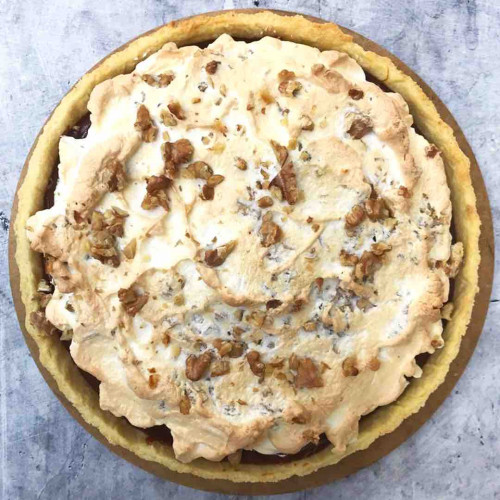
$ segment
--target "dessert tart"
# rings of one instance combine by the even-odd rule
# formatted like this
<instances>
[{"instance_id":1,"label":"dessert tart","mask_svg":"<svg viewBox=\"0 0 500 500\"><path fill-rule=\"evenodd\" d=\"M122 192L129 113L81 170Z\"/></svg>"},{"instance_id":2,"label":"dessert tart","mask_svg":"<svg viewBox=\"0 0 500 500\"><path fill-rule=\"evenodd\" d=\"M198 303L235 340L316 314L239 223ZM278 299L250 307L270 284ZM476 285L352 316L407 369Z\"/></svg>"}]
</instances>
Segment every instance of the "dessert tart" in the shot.
<instances>
[{"instance_id":1,"label":"dessert tart","mask_svg":"<svg viewBox=\"0 0 500 500\"><path fill-rule=\"evenodd\" d=\"M171 23L127 45L88 73L62 101L40 135L20 191L15 231L22 297L27 313L26 328L38 345L41 362L57 381L59 389L90 425L97 427L107 440L174 471L238 482L276 481L313 472L369 445L417 411L444 379L469 321L477 289L479 221L467 160L449 129L418 85L386 59L366 51L334 24L319 24L298 16L286 17L269 12L226 12ZM422 369L416 361L424 353L431 354ZM85 382L86 372L98 383L96 388ZM366 72L384 83L368 81ZM455 281L450 301L450 279Z\"/></svg>"}]
</instances>

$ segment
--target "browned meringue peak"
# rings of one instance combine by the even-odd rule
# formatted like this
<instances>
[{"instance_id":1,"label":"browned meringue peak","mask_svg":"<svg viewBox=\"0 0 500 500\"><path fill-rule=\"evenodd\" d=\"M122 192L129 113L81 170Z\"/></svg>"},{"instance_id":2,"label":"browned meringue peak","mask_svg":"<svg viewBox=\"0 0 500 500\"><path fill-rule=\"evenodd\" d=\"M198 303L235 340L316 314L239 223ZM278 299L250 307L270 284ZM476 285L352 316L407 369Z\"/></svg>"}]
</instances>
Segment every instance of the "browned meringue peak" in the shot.
<instances>
[{"instance_id":1,"label":"browned meringue peak","mask_svg":"<svg viewBox=\"0 0 500 500\"><path fill-rule=\"evenodd\" d=\"M206 49L168 45L139 64L134 72L98 84L89 100L92 124L86 139L61 138L59 176L54 206L31 217L26 227L33 249L53 257L54 292L45 316L60 329L73 332L71 353L77 365L100 379L100 406L140 427L167 425L172 431L176 456L186 462L201 456L216 461L244 447L266 453L294 453L323 433L340 449L356 436L360 416L396 399L408 384L406 377L420 375L415 356L442 344L439 310L448 296L451 242L451 203L440 154L411 128L412 119L402 98L366 81L362 69L348 56L269 38L248 44L223 35Z\"/></svg>"}]
</instances>

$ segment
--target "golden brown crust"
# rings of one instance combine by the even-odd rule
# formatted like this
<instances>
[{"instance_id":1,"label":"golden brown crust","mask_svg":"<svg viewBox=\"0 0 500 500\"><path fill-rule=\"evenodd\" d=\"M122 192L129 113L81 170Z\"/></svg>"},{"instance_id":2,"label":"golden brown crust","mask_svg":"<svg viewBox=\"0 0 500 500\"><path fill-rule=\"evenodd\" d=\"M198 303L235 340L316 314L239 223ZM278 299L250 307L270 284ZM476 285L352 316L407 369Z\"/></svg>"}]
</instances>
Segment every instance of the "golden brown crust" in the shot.
<instances>
[{"instance_id":1,"label":"golden brown crust","mask_svg":"<svg viewBox=\"0 0 500 500\"><path fill-rule=\"evenodd\" d=\"M57 147L60 135L85 113L89 94L96 84L111 77L131 70L137 62L158 49L168 41L186 45L214 39L224 32L236 37L255 39L266 34L314 46L322 50L332 49L345 52L356 60L366 71L385 83L390 89L401 94L408 104L417 125L429 141L433 142L442 152L451 189L456 236L464 245L464 263L457 277L453 315L445 330L445 347L432 356L425 366L422 378L414 381L396 403L387 406L363 419L358 440L344 452L336 452L328 448L308 458L285 465L259 465L241 464L234 466L227 462L213 463L201 460L184 465L175 459L171 448L162 443L146 444L143 433L100 408L97 394L87 384L56 336L48 336L26 321L26 329L36 342L40 352L40 360L57 382L60 390L77 409L88 423L96 427L110 442L131 450L144 459L157 462L177 472L186 472L209 479L219 478L239 482L278 481L294 475L304 475L337 462L348 454L367 447L379 436L392 431L406 418L416 412L444 379L451 363L457 354L470 317L478 284L477 271L480 259L478 246L480 223L476 208L476 201L470 178L468 159L460 149L449 126L443 122L431 101L411 78L403 73L388 59L365 50L333 24L313 22L300 16L284 16L269 12L229 12L212 15L204 15L169 24L132 42L106 59L83 77L60 103L40 134L30 159L25 180L18 193L19 204L14 226L17 247L16 260L19 267L21 292L28 318L38 307L35 297L36 287L42 272L39 256L30 250L24 229L28 217L40 209L50 172L57 159Z\"/></svg>"}]
</instances>

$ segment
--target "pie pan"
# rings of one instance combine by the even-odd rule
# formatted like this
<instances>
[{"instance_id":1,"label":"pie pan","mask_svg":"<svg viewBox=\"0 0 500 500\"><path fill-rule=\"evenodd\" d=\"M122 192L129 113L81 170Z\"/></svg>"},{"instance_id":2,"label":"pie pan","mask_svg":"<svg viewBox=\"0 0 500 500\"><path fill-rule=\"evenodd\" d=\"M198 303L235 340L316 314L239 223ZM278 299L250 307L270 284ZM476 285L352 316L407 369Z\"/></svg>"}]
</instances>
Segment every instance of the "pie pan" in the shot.
<instances>
[{"instance_id":1,"label":"pie pan","mask_svg":"<svg viewBox=\"0 0 500 500\"><path fill-rule=\"evenodd\" d=\"M484 184L474 156L458 125L444 105L426 84L398 59L376 44L351 31L315 18L276 11L238 10L210 13L172 22L145 34L120 48L104 59L79 80L56 108L38 135L24 166L14 201L10 234L10 268L12 292L19 321L29 348L44 378L66 408L85 428L110 449L127 460L163 478L195 488L226 493L262 494L291 492L323 484L348 475L384 456L417 430L432 414L449 393L463 371L481 332L487 310L493 276L493 238L491 214ZM51 173L57 163L59 137L84 116L90 92L100 82L121 73L130 72L137 63L169 41L182 45L204 44L213 40L223 32L238 39L253 40L269 35L326 50L332 49L347 53L358 62L369 76L405 98L418 130L442 151L452 195L455 238L465 245L465 260L452 288L453 314L444 331L445 346L426 361L421 379L413 380L401 397L393 403L378 409L361 420L359 438L345 453L335 452L329 445L313 454L286 463L242 464L235 466L225 461L216 463L201 459L186 465L177 461L169 444L148 439L146 434L126 421L100 409L98 394L74 362L57 336L47 336L32 326L28 318L37 306L34 298L37 284L42 274L41 256L31 251L24 229L27 218L41 208Z\"/></svg>"}]
</instances>

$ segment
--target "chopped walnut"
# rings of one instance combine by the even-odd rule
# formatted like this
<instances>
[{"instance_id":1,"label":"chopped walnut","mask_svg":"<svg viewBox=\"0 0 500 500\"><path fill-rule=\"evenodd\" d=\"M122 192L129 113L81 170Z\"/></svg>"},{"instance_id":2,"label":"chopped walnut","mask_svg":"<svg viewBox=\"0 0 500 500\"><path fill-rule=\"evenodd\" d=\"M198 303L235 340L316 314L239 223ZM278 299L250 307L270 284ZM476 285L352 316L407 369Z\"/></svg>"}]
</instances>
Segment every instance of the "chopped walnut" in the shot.
<instances>
[{"instance_id":1,"label":"chopped walnut","mask_svg":"<svg viewBox=\"0 0 500 500\"><path fill-rule=\"evenodd\" d=\"M323 387L323 381L316 365L310 358L300 358L296 357L293 364L297 373L294 379L295 388L314 388Z\"/></svg>"},{"instance_id":2,"label":"chopped walnut","mask_svg":"<svg viewBox=\"0 0 500 500\"><path fill-rule=\"evenodd\" d=\"M180 139L173 143L169 142L163 143L161 148L165 169L165 173L168 178L173 180L175 178L178 166L184 163L191 161L194 151L194 149L190 141L186 139Z\"/></svg>"},{"instance_id":3,"label":"chopped walnut","mask_svg":"<svg viewBox=\"0 0 500 500\"><path fill-rule=\"evenodd\" d=\"M179 409L181 414L186 415L190 413L191 405L191 403L189 398L184 392L180 399L179 404Z\"/></svg>"},{"instance_id":4,"label":"chopped walnut","mask_svg":"<svg viewBox=\"0 0 500 500\"><path fill-rule=\"evenodd\" d=\"M369 219L373 221L379 220L385 218L389 216L389 211L383 199L369 199L364 202L364 208Z\"/></svg>"},{"instance_id":5,"label":"chopped walnut","mask_svg":"<svg viewBox=\"0 0 500 500\"><path fill-rule=\"evenodd\" d=\"M169 210L168 188L170 187L172 181L162 174L161 176L152 176L147 179L146 194L141 204L141 207L146 210L150 210L159 206L163 207L165 211Z\"/></svg>"},{"instance_id":6,"label":"chopped walnut","mask_svg":"<svg viewBox=\"0 0 500 500\"><path fill-rule=\"evenodd\" d=\"M158 385L160 379L160 375L156 373L151 373L149 376L148 382L149 388L154 389L156 389Z\"/></svg>"},{"instance_id":7,"label":"chopped walnut","mask_svg":"<svg viewBox=\"0 0 500 500\"><path fill-rule=\"evenodd\" d=\"M317 329L317 324L313 321L308 321L303 325L303 329L306 331L310 332L318 330Z\"/></svg>"},{"instance_id":8,"label":"chopped walnut","mask_svg":"<svg viewBox=\"0 0 500 500\"><path fill-rule=\"evenodd\" d=\"M348 253L348 252L342 249L340 252L340 263L344 266L354 266L358 263L359 259L356 255Z\"/></svg>"},{"instance_id":9,"label":"chopped walnut","mask_svg":"<svg viewBox=\"0 0 500 500\"><path fill-rule=\"evenodd\" d=\"M356 359L352 357L345 358L342 364L342 371L344 376L346 377L353 376L357 376L359 372L358 368L356 367L356 363L357 363Z\"/></svg>"},{"instance_id":10,"label":"chopped walnut","mask_svg":"<svg viewBox=\"0 0 500 500\"><path fill-rule=\"evenodd\" d=\"M206 64L205 69L208 74L212 75L216 73L218 66L220 63L220 61L217 61L213 60Z\"/></svg>"},{"instance_id":11,"label":"chopped walnut","mask_svg":"<svg viewBox=\"0 0 500 500\"><path fill-rule=\"evenodd\" d=\"M249 351L246 356L248 363L253 374L259 377L259 383L264 379L265 371L265 364L260 361L260 353L256 351Z\"/></svg>"},{"instance_id":12,"label":"chopped walnut","mask_svg":"<svg viewBox=\"0 0 500 500\"><path fill-rule=\"evenodd\" d=\"M282 301L277 299L272 299L266 302L266 310L273 309L280 307L282 305Z\"/></svg>"},{"instance_id":13,"label":"chopped walnut","mask_svg":"<svg viewBox=\"0 0 500 500\"><path fill-rule=\"evenodd\" d=\"M286 148L275 141L270 141L281 168L280 171L275 178L271 181L270 186L276 186L281 190L283 198L291 205L295 204L297 202L298 194L297 183L292 161L290 159Z\"/></svg>"},{"instance_id":14,"label":"chopped walnut","mask_svg":"<svg viewBox=\"0 0 500 500\"><path fill-rule=\"evenodd\" d=\"M300 160L304 161L305 162L310 161L312 157L311 156L308 152L304 150L304 151L301 152L299 156Z\"/></svg>"},{"instance_id":15,"label":"chopped walnut","mask_svg":"<svg viewBox=\"0 0 500 500\"><path fill-rule=\"evenodd\" d=\"M213 377L221 376L226 374L229 373L230 369L230 365L229 361L225 360L216 360L216 361L212 363L211 368L210 376Z\"/></svg>"},{"instance_id":16,"label":"chopped walnut","mask_svg":"<svg viewBox=\"0 0 500 500\"><path fill-rule=\"evenodd\" d=\"M378 242L371 245L371 251L374 255L379 256L383 255L386 252L390 251L392 248L391 246L383 242Z\"/></svg>"},{"instance_id":17,"label":"chopped walnut","mask_svg":"<svg viewBox=\"0 0 500 500\"><path fill-rule=\"evenodd\" d=\"M202 200L206 201L210 201L214 199L214 195L215 193L214 188L209 186L205 184L202 188L202 190L200 196Z\"/></svg>"},{"instance_id":18,"label":"chopped walnut","mask_svg":"<svg viewBox=\"0 0 500 500\"><path fill-rule=\"evenodd\" d=\"M364 97L364 93L362 90L354 88L350 88L348 92L349 97L354 100L359 100L363 98Z\"/></svg>"},{"instance_id":19,"label":"chopped walnut","mask_svg":"<svg viewBox=\"0 0 500 500\"><path fill-rule=\"evenodd\" d=\"M136 253L137 243L136 238L133 238L125 247L123 250L123 253L126 258L130 260L134 258Z\"/></svg>"},{"instance_id":20,"label":"chopped walnut","mask_svg":"<svg viewBox=\"0 0 500 500\"><path fill-rule=\"evenodd\" d=\"M365 211L362 205L355 205L351 210L345 217L345 224L346 228L353 228L358 226L364 220L365 216Z\"/></svg>"},{"instance_id":21,"label":"chopped walnut","mask_svg":"<svg viewBox=\"0 0 500 500\"><path fill-rule=\"evenodd\" d=\"M294 97L297 93L298 91L302 89L302 84L299 82L295 80L287 80L280 83L278 88L280 92L288 97Z\"/></svg>"},{"instance_id":22,"label":"chopped walnut","mask_svg":"<svg viewBox=\"0 0 500 500\"><path fill-rule=\"evenodd\" d=\"M120 263L118 253L115 247L115 236L104 229L104 230L91 231L88 238L89 244L89 254L94 258L98 260L102 263L114 267L118 267Z\"/></svg>"},{"instance_id":23,"label":"chopped walnut","mask_svg":"<svg viewBox=\"0 0 500 500\"><path fill-rule=\"evenodd\" d=\"M426 156L429 158L433 158L439 153L440 153L439 149L433 144L430 145L425 148L425 150Z\"/></svg>"},{"instance_id":24,"label":"chopped walnut","mask_svg":"<svg viewBox=\"0 0 500 500\"><path fill-rule=\"evenodd\" d=\"M135 316L145 305L148 302L149 296L148 292L141 295L139 294L132 288L124 289L123 288L118 291L118 297L126 312L130 316Z\"/></svg>"},{"instance_id":25,"label":"chopped walnut","mask_svg":"<svg viewBox=\"0 0 500 500\"><path fill-rule=\"evenodd\" d=\"M379 262L379 258L375 254L371 252L364 251L358 263L356 264L354 274L357 279L362 279L372 274L375 270L376 266Z\"/></svg>"},{"instance_id":26,"label":"chopped walnut","mask_svg":"<svg viewBox=\"0 0 500 500\"><path fill-rule=\"evenodd\" d=\"M174 126L178 123L176 118L172 115L172 113L166 110L162 110L160 113L160 120L164 125L169 126Z\"/></svg>"},{"instance_id":27,"label":"chopped walnut","mask_svg":"<svg viewBox=\"0 0 500 500\"><path fill-rule=\"evenodd\" d=\"M272 221L272 214L269 213L264 216L262 224L259 231L261 238L261 244L265 247L269 247L276 243L280 240L282 235L280 227ZM267 216L270 215L270 217Z\"/></svg>"},{"instance_id":28,"label":"chopped walnut","mask_svg":"<svg viewBox=\"0 0 500 500\"><path fill-rule=\"evenodd\" d=\"M210 351L206 351L199 356L194 355L190 355L186 360L186 368L185 372L187 378L193 381L199 381L208 369L211 363L212 359L212 355Z\"/></svg>"},{"instance_id":29,"label":"chopped walnut","mask_svg":"<svg viewBox=\"0 0 500 500\"><path fill-rule=\"evenodd\" d=\"M141 104L137 111L137 117L136 121L134 125L136 129L141 133L142 140L145 142L152 142L157 138L158 128L154 124L150 116L149 111L145 105Z\"/></svg>"},{"instance_id":30,"label":"chopped walnut","mask_svg":"<svg viewBox=\"0 0 500 500\"><path fill-rule=\"evenodd\" d=\"M288 80L294 79L296 75L295 74L294 72L284 69L280 71L278 75L278 78L280 82Z\"/></svg>"},{"instance_id":31,"label":"chopped walnut","mask_svg":"<svg viewBox=\"0 0 500 500\"><path fill-rule=\"evenodd\" d=\"M168 86L175 78L173 74L169 73L165 73L157 76L149 75L151 74L146 74L142 75L142 79L149 85L154 87L161 88Z\"/></svg>"},{"instance_id":32,"label":"chopped walnut","mask_svg":"<svg viewBox=\"0 0 500 500\"><path fill-rule=\"evenodd\" d=\"M238 169L243 171L246 170L247 170L247 162L243 159L239 157L238 156L235 160L235 165Z\"/></svg>"},{"instance_id":33,"label":"chopped walnut","mask_svg":"<svg viewBox=\"0 0 500 500\"><path fill-rule=\"evenodd\" d=\"M210 176L207 180L207 186L212 188L218 185L224 181L225 177L221 175L216 175L218 174Z\"/></svg>"},{"instance_id":34,"label":"chopped walnut","mask_svg":"<svg viewBox=\"0 0 500 500\"><path fill-rule=\"evenodd\" d=\"M214 249L209 249L205 250L204 255L204 262L210 267L217 267L223 264L228 256L234 249L236 245L236 241L231 241Z\"/></svg>"},{"instance_id":35,"label":"chopped walnut","mask_svg":"<svg viewBox=\"0 0 500 500\"><path fill-rule=\"evenodd\" d=\"M370 132L373 128L373 124L372 120L368 117L360 117L354 119L350 127L347 132L353 139L360 139Z\"/></svg>"},{"instance_id":36,"label":"chopped walnut","mask_svg":"<svg viewBox=\"0 0 500 500\"><path fill-rule=\"evenodd\" d=\"M186 168L187 172L195 178L200 179L208 180L213 174L212 168L206 163L202 161L197 161L192 163Z\"/></svg>"},{"instance_id":37,"label":"chopped walnut","mask_svg":"<svg viewBox=\"0 0 500 500\"><path fill-rule=\"evenodd\" d=\"M406 199L407 199L411 198L412 194L410 190L406 187L404 186L400 186L398 190L398 195Z\"/></svg>"},{"instance_id":38,"label":"chopped walnut","mask_svg":"<svg viewBox=\"0 0 500 500\"><path fill-rule=\"evenodd\" d=\"M172 101L167 106L169 110L177 119L181 120L185 120L186 118L185 112L183 110L179 102L177 101Z\"/></svg>"},{"instance_id":39,"label":"chopped walnut","mask_svg":"<svg viewBox=\"0 0 500 500\"><path fill-rule=\"evenodd\" d=\"M46 318L44 311L41 310L30 313L30 320L31 324L42 331L48 335L52 335L57 333L58 329Z\"/></svg>"},{"instance_id":40,"label":"chopped walnut","mask_svg":"<svg viewBox=\"0 0 500 500\"><path fill-rule=\"evenodd\" d=\"M273 201L271 197L269 196L264 196L257 201L258 206L261 208L268 208L272 206L273 205Z\"/></svg>"},{"instance_id":41,"label":"chopped walnut","mask_svg":"<svg viewBox=\"0 0 500 500\"><path fill-rule=\"evenodd\" d=\"M237 358L243 355L244 352L246 348L246 344L244 342L238 341L234 341L232 342L231 343L231 350L229 353L229 357L232 358ZM234 327L233 330L236 328L238 327Z\"/></svg>"},{"instance_id":42,"label":"chopped walnut","mask_svg":"<svg viewBox=\"0 0 500 500\"><path fill-rule=\"evenodd\" d=\"M224 341L218 338L213 343L213 345L217 350L220 356L223 357L229 354L232 350L232 342L230 341Z\"/></svg>"},{"instance_id":43,"label":"chopped walnut","mask_svg":"<svg viewBox=\"0 0 500 500\"><path fill-rule=\"evenodd\" d=\"M104 167L104 181L107 185L110 192L122 191L125 186L126 178L125 168L122 162L115 158L110 158L105 162Z\"/></svg>"},{"instance_id":44,"label":"chopped walnut","mask_svg":"<svg viewBox=\"0 0 500 500\"><path fill-rule=\"evenodd\" d=\"M266 318L266 313L262 311L252 311L245 319L251 324L260 328L263 325Z\"/></svg>"},{"instance_id":45,"label":"chopped walnut","mask_svg":"<svg viewBox=\"0 0 500 500\"><path fill-rule=\"evenodd\" d=\"M303 130L310 131L314 130L314 123L311 118L307 115L302 115L300 119L301 121L301 129Z\"/></svg>"}]
</instances>

